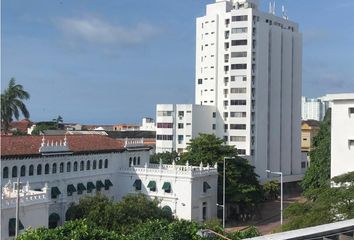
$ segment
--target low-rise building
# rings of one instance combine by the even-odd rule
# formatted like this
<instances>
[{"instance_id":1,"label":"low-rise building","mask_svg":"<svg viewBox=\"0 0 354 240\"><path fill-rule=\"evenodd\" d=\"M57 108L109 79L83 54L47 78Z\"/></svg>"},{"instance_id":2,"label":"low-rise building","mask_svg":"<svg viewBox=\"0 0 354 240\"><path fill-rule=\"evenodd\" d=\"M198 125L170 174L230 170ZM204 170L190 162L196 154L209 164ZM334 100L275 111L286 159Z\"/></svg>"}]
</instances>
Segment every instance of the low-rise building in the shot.
<instances>
[{"instance_id":1,"label":"low-rise building","mask_svg":"<svg viewBox=\"0 0 354 240\"><path fill-rule=\"evenodd\" d=\"M331 101L331 178L343 174L354 171L354 93L348 93L344 94L332 94L326 95Z\"/></svg>"},{"instance_id":2,"label":"low-rise building","mask_svg":"<svg viewBox=\"0 0 354 240\"><path fill-rule=\"evenodd\" d=\"M301 151L304 152L309 152L313 147L313 138L318 134L319 130L320 122L315 120L305 120L307 121L302 121L301 128Z\"/></svg>"},{"instance_id":3,"label":"low-rise building","mask_svg":"<svg viewBox=\"0 0 354 240\"><path fill-rule=\"evenodd\" d=\"M158 198L162 207L171 211L174 216L184 219L201 221L216 217L217 171L215 167L207 166L194 167L190 166L166 165L157 165L149 164L149 155L150 147L144 145L143 139L127 139L123 141L100 135L69 135L65 136L3 136L1 140L1 182L2 188L9 180L13 182L20 176L21 182L29 182L34 190L40 190L47 186L50 190L50 195L48 211L45 221L52 226L63 224L68 207L73 203L77 203L82 196L89 195L94 195L98 192L118 201L128 194L142 193L152 198ZM56 215L56 222L50 222L50 217ZM31 217L37 218L36 214ZM41 214L41 221L44 221ZM26 210L24 214L29 214Z\"/></svg>"}]
</instances>

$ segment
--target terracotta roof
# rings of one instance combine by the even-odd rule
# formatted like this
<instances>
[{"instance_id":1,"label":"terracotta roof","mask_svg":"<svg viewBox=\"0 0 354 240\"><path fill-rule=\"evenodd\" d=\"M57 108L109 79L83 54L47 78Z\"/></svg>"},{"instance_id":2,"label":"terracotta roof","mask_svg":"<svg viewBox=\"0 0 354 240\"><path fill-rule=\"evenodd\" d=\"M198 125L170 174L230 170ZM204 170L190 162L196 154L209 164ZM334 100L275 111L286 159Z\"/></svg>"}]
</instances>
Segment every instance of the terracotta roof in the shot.
<instances>
[{"instance_id":1,"label":"terracotta roof","mask_svg":"<svg viewBox=\"0 0 354 240\"><path fill-rule=\"evenodd\" d=\"M74 153L105 152L111 152L120 151L124 150L124 145L123 141L122 141L99 135L67 135L67 141L70 151ZM1 136L1 156L17 156L36 155L40 155L39 151L42 141L43 136ZM45 140L51 142L59 142L64 140L64 135L59 135L57 136L45 136Z\"/></svg>"},{"instance_id":2,"label":"terracotta roof","mask_svg":"<svg viewBox=\"0 0 354 240\"><path fill-rule=\"evenodd\" d=\"M302 124L306 124L312 127L319 127L320 126L320 122L316 120L304 120L303 119Z\"/></svg>"},{"instance_id":3,"label":"terracotta roof","mask_svg":"<svg viewBox=\"0 0 354 240\"><path fill-rule=\"evenodd\" d=\"M20 121L14 121L10 123L10 129L15 128L19 131L22 132L27 133L27 128L31 127L33 125L33 121L32 123L29 119L23 119Z\"/></svg>"}]
</instances>

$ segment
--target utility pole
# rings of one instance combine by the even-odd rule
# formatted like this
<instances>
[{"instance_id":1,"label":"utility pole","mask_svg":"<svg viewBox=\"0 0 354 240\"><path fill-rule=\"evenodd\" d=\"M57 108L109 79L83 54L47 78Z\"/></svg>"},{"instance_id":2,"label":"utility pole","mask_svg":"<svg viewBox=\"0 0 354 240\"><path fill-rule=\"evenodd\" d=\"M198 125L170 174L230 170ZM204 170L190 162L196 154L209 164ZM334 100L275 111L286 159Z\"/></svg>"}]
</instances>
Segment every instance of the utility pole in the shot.
<instances>
[{"instance_id":1,"label":"utility pole","mask_svg":"<svg viewBox=\"0 0 354 240\"><path fill-rule=\"evenodd\" d=\"M281 189L280 198L281 198L280 200L281 204L280 209L280 222L282 226L283 224L283 173L281 172L273 172L269 170L266 170L267 173L276 174L276 175L280 175L280 185Z\"/></svg>"},{"instance_id":2,"label":"utility pole","mask_svg":"<svg viewBox=\"0 0 354 240\"><path fill-rule=\"evenodd\" d=\"M20 197L20 179L18 176L17 181L17 190L16 207L16 225L15 234L15 238L17 238L19 230L19 213Z\"/></svg>"}]
</instances>

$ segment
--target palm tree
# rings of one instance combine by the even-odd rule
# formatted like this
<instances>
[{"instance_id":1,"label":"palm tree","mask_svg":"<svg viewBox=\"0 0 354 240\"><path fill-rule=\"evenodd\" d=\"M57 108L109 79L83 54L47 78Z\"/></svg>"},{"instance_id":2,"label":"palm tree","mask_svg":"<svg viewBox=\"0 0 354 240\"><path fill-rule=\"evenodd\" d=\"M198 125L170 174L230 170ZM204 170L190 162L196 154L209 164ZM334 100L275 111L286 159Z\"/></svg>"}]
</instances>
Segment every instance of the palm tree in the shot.
<instances>
[{"instance_id":1,"label":"palm tree","mask_svg":"<svg viewBox=\"0 0 354 240\"><path fill-rule=\"evenodd\" d=\"M16 83L15 79L12 77L6 90L5 88L3 95L1 93L1 124L6 134L12 121L14 116L16 120L19 120L20 111L25 118L29 118L30 115L25 104L24 104L22 100L26 100L30 98L30 94L24 90L22 85Z\"/></svg>"},{"instance_id":2,"label":"palm tree","mask_svg":"<svg viewBox=\"0 0 354 240\"><path fill-rule=\"evenodd\" d=\"M59 128L59 124L62 123L63 123L63 119L62 116L58 115L58 117L57 118L53 118L53 120L52 121L56 123L57 128Z\"/></svg>"}]
</instances>

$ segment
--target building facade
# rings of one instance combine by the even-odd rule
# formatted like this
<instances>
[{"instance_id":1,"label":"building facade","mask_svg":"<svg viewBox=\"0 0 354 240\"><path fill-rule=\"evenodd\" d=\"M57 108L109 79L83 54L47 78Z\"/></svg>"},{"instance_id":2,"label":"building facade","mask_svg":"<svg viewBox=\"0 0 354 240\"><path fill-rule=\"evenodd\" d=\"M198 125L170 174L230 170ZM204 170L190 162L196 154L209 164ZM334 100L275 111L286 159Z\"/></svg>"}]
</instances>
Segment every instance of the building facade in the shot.
<instances>
[{"instance_id":1,"label":"building facade","mask_svg":"<svg viewBox=\"0 0 354 240\"><path fill-rule=\"evenodd\" d=\"M302 70L302 37L297 23L288 20L284 12L282 17L276 16L273 6L269 14L259 10L259 2L255 0L218 0L206 6L206 15L196 18L196 68L195 91L195 104L202 106L209 106L215 108L210 124L216 136L224 139L227 144L235 146L241 156L246 156L256 168L257 173L261 179L266 178L266 169L273 171L282 171L287 176L301 174L300 128L301 124L301 92ZM211 127L207 126L202 132L207 132Z\"/></svg>"},{"instance_id":2,"label":"building facade","mask_svg":"<svg viewBox=\"0 0 354 240\"><path fill-rule=\"evenodd\" d=\"M312 98L302 97L301 102L301 112L302 120L311 120L322 121L328 108L328 103L321 98Z\"/></svg>"},{"instance_id":3,"label":"building facade","mask_svg":"<svg viewBox=\"0 0 354 240\"><path fill-rule=\"evenodd\" d=\"M9 181L14 182L19 176L22 183L29 182L33 190L41 191L46 185L50 190L50 197L46 222L52 214L58 216L55 224L51 223L52 225L60 225L64 223L67 209L73 203L77 203L82 196L89 195L94 195L99 192L118 201L128 194L142 193L152 198L156 198L161 201L161 206L171 211L174 216L184 219L202 221L216 216L217 176L217 170L210 166L200 166L196 167L172 165L155 165L149 164L149 152L150 148L143 144L143 140L128 140L122 141L99 135L69 135L64 138L64 136L2 136L1 147L1 181L2 187ZM25 228L32 225L22 222ZM26 210L23 214L28 214Z\"/></svg>"},{"instance_id":4,"label":"building facade","mask_svg":"<svg viewBox=\"0 0 354 240\"><path fill-rule=\"evenodd\" d=\"M308 152L312 150L313 148L313 139L318 133L320 129L320 122L315 120L308 120L306 121L302 121L301 130L301 151L304 152Z\"/></svg>"},{"instance_id":5,"label":"building facade","mask_svg":"<svg viewBox=\"0 0 354 240\"><path fill-rule=\"evenodd\" d=\"M214 106L205 106L189 104L157 104L156 111L157 115L156 117L157 121L156 128L156 152L158 153L176 151L179 153L185 152L187 145L191 139L197 137L199 133L215 133L215 119L216 115Z\"/></svg>"},{"instance_id":6,"label":"building facade","mask_svg":"<svg viewBox=\"0 0 354 240\"><path fill-rule=\"evenodd\" d=\"M346 94L333 94L327 95L331 100L331 178L343 174L354 171L354 93L350 93Z\"/></svg>"}]
</instances>

